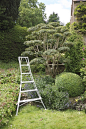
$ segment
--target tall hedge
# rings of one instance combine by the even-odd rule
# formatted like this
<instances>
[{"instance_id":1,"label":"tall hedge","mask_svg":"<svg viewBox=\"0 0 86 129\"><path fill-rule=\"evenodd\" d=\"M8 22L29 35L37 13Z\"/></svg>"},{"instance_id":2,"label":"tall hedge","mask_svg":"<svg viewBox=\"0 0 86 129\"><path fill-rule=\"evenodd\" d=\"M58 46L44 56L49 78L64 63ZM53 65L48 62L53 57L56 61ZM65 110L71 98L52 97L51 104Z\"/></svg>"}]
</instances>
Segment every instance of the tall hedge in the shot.
<instances>
[{"instance_id":1,"label":"tall hedge","mask_svg":"<svg viewBox=\"0 0 86 129\"><path fill-rule=\"evenodd\" d=\"M14 28L10 29L8 33L8 31L2 31L4 32L0 31L0 60L2 60L6 62L10 61L11 60L17 60L17 57L21 55L21 53L25 50L26 46L22 43L25 41L25 37L28 33L27 34L27 29L26 27L22 27L18 25L14 26Z\"/></svg>"},{"instance_id":2,"label":"tall hedge","mask_svg":"<svg viewBox=\"0 0 86 129\"><path fill-rule=\"evenodd\" d=\"M66 62L65 68L66 66L66 71L68 72L79 73L80 71L80 69L82 66L83 52L82 47L83 49L83 44L84 44L82 35L74 31L72 31L71 34L70 38L69 36L67 40L69 41L67 42L72 42L73 44L73 46L71 46L70 50L66 55L66 57L70 60L67 64Z\"/></svg>"}]
</instances>

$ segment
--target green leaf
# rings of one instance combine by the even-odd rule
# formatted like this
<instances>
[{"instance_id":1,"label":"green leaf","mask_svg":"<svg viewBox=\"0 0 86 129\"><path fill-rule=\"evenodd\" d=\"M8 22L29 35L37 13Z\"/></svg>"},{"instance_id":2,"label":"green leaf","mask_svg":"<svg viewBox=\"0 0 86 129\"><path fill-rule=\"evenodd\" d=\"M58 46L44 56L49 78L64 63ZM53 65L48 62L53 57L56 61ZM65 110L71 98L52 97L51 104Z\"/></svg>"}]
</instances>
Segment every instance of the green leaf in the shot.
<instances>
[{"instance_id":1,"label":"green leaf","mask_svg":"<svg viewBox=\"0 0 86 129\"><path fill-rule=\"evenodd\" d=\"M66 51L70 51L70 48L68 47L61 47L57 49L59 50L58 51L62 53Z\"/></svg>"}]
</instances>

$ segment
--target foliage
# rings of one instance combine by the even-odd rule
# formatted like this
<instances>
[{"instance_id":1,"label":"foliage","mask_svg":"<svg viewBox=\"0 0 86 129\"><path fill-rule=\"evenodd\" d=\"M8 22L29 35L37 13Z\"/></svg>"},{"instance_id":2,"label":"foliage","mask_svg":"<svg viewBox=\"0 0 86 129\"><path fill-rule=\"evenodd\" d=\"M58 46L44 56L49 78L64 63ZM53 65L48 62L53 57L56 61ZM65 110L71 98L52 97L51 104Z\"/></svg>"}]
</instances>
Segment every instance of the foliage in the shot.
<instances>
[{"instance_id":1,"label":"foliage","mask_svg":"<svg viewBox=\"0 0 86 129\"><path fill-rule=\"evenodd\" d=\"M1 84L0 87L0 126L8 123L9 121L9 117L13 116L12 115L12 112L15 111L16 107L16 104L19 90L18 92L18 84L13 83L9 83L7 84Z\"/></svg>"},{"instance_id":2,"label":"foliage","mask_svg":"<svg viewBox=\"0 0 86 129\"><path fill-rule=\"evenodd\" d=\"M86 89L86 65L84 68L83 66L80 70L80 76L81 76L83 80L83 84L85 87L85 91Z\"/></svg>"},{"instance_id":3,"label":"foliage","mask_svg":"<svg viewBox=\"0 0 86 129\"><path fill-rule=\"evenodd\" d=\"M76 100L76 107L75 105L76 109L76 110L80 111L85 110L85 114L86 112L86 103L85 105L86 101L86 92L85 90L84 94L83 94L77 99Z\"/></svg>"},{"instance_id":4,"label":"foliage","mask_svg":"<svg viewBox=\"0 0 86 129\"><path fill-rule=\"evenodd\" d=\"M16 19L17 19L18 15L18 9L20 4L20 0L10 0L12 1L8 0L0 0L0 30L5 30L9 29L13 27Z\"/></svg>"},{"instance_id":5,"label":"foliage","mask_svg":"<svg viewBox=\"0 0 86 129\"><path fill-rule=\"evenodd\" d=\"M19 91L19 85L20 81L19 83L19 78L18 73L16 68L13 68L14 65L14 67L18 66L13 64L13 66L11 62L9 67L9 63L2 63L0 62L2 65L1 67L0 65L0 126L8 123L10 118L10 116L11 118L13 113L16 109L16 105Z\"/></svg>"},{"instance_id":6,"label":"foliage","mask_svg":"<svg viewBox=\"0 0 86 129\"><path fill-rule=\"evenodd\" d=\"M29 0L31 1L27 0L28 1L24 0L21 0L20 6L19 9L19 16L17 22L19 24L22 26L29 27L34 26L40 23L43 23L45 18L46 18L46 16L44 12L45 12L45 4L41 2L42 3L38 3L38 1L36 0Z\"/></svg>"},{"instance_id":7,"label":"foliage","mask_svg":"<svg viewBox=\"0 0 86 129\"><path fill-rule=\"evenodd\" d=\"M67 28L70 29L70 23L69 21L66 25Z\"/></svg>"},{"instance_id":8,"label":"foliage","mask_svg":"<svg viewBox=\"0 0 86 129\"><path fill-rule=\"evenodd\" d=\"M59 18L57 13L56 15L53 11L53 14L50 14L49 18L48 23L51 22L59 22Z\"/></svg>"},{"instance_id":9,"label":"foliage","mask_svg":"<svg viewBox=\"0 0 86 129\"><path fill-rule=\"evenodd\" d=\"M51 109L62 110L68 108L69 104L69 97L68 93L64 92L58 92L60 91L56 90L56 87L52 84L54 83L54 79L48 76L44 77L43 79L43 77L39 78L36 79L36 84L39 91L41 95L43 101L46 107L46 108Z\"/></svg>"},{"instance_id":10,"label":"foliage","mask_svg":"<svg viewBox=\"0 0 86 129\"><path fill-rule=\"evenodd\" d=\"M65 66L66 66L66 71L68 72L79 73L80 72L80 68L82 67L83 51L82 48L84 43L83 40L82 35L79 34L74 31L73 32L72 30L71 35L72 36L68 37L67 41L71 43L72 43L70 49L70 50L67 54L66 52L66 56L69 61L70 62L67 62Z\"/></svg>"},{"instance_id":11,"label":"foliage","mask_svg":"<svg viewBox=\"0 0 86 129\"><path fill-rule=\"evenodd\" d=\"M74 27L77 31L78 29L78 32L83 32L81 33L86 34L86 3L84 2L80 2L80 3L76 8L74 12L74 14L76 17L77 22L74 23Z\"/></svg>"},{"instance_id":12,"label":"foliage","mask_svg":"<svg viewBox=\"0 0 86 129\"><path fill-rule=\"evenodd\" d=\"M25 44L24 46L23 43L25 40L25 35L27 35L28 34L26 30L28 29L26 27L22 27L18 25L15 26L15 27L9 30L9 32L4 31L2 32L1 30L0 35L0 60L2 60L6 62L10 61L11 60L17 60L18 56L22 55L21 54L21 52L23 52L25 48Z\"/></svg>"},{"instance_id":13,"label":"foliage","mask_svg":"<svg viewBox=\"0 0 86 129\"><path fill-rule=\"evenodd\" d=\"M64 91L62 92L67 91L68 92L70 97L75 97L82 94L84 91L84 86L82 84L82 80L79 75L72 73L66 72L64 73L63 73L56 77L55 84L55 85L59 91Z\"/></svg>"},{"instance_id":14,"label":"foliage","mask_svg":"<svg viewBox=\"0 0 86 129\"><path fill-rule=\"evenodd\" d=\"M80 76L81 76L83 80L83 84L85 87L85 91L86 89L86 46L84 44L82 51L83 49L83 60L82 58L83 62L82 60L82 66L80 70Z\"/></svg>"},{"instance_id":15,"label":"foliage","mask_svg":"<svg viewBox=\"0 0 86 129\"><path fill-rule=\"evenodd\" d=\"M31 69L32 73L38 73L39 71L40 74L45 72L45 66L42 64L34 64L36 65L31 65Z\"/></svg>"},{"instance_id":16,"label":"foliage","mask_svg":"<svg viewBox=\"0 0 86 129\"><path fill-rule=\"evenodd\" d=\"M36 58L37 61L39 57L41 59L45 61L43 62L41 62L45 65L48 72L51 76L55 76L57 73L58 65L59 61L62 56L62 54L66 52L67 51L69 51L69 49L66 44L66 48L64 44L64 43L66 39L70 34L68 30L65 26L59 26L59 23L57 22L51 22L48 24L42 24L44 23L39 24L34 27L29 28L28 31L29 35L27 36L26 37L27 41L24 42L25 45L29 47L25 49L25 53L24 51L21 55L25 56L26 55L33 58L32 59Z\"/></svg>"},{"instance_id":17,"label":"foliage","mask_svg":"<svg viewBox=\"0 0 86 129\"><path fill-rule=\"evenodd\" d=\"M17 74L17 70L15 68L11 68L6 70L0 69L0 84L11 83L19 83L19 78Z\"/></svg>"}]
</instances>

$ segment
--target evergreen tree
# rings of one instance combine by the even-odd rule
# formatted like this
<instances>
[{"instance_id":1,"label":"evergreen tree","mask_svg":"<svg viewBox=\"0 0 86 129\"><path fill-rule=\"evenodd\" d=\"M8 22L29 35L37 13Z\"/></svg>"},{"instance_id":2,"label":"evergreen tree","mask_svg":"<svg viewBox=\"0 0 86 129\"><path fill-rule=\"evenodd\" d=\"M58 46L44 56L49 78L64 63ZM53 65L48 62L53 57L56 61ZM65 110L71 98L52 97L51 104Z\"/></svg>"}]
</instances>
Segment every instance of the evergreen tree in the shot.
<instances>
[{"instance_id":1,"label":"evergreen tree","mask_svg":"<svg viewBox=\"0 0 86 129\"><path fill-rule=\"evenodd\" d=\"M18 9L20 4L20 0L0 0L0 29L3 30L10 28L12 28L14 24L16 19L17 19L18 15Z\"/></svg>"},{"instance_id":2,"label":"evergreen tree","mask_svg":"<svg viewBox=\"0 0 86 129\"><path fill-rule=\"evenodd\" d=\"M50 14L48 22L59 22L59 17L57 13L55 15L54 11L53 14Z\"/></svg>"}]
</instances>

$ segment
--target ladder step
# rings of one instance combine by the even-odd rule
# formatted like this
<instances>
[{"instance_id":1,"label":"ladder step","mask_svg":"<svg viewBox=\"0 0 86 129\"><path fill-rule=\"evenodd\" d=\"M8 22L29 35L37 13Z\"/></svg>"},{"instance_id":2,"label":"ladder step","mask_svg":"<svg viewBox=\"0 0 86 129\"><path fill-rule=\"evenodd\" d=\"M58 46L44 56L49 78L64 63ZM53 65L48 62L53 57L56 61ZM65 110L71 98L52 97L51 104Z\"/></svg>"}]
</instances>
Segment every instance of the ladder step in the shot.
<instances>
[{"instance_id":1,"label":"ladder step","mask_svg":"<svg viewBox=\"0 0 86 129\"><path fill-rule=\"evenodd\" d=\"M34 81L23 81L20 83L34 83Z\"/></svg>"},{"instance_id":2,"label":"ladder step","mask_svg":"<svg viewBox=\"0 0 86 129\"><path fill-rule=\"evenodd\" d=\"M28 60L28 57L19 56L18 58L25 58L26 59L27 58Z\"/></svg>"},{"instance_id":3,"label":"ladder step","mask_svg":"<svg viewBox=\"0 0 86 129\"><path fill-rule=\"evenodd\" d=\"M20 73L23 74L31 74L31 72L27 72L29 73Z\"/></svg>"},{"instance_id":4,"label":"ladder step","mask_svg":"<svg viewBox=\"0 0 86 129\"><path fill-rule=\"evenodd\" d=\"M21 66L29 66L29 64L21 64Z\"/></svg>"},{"instance_id":5,"label":"ladder step","mask_svg":"<svg viewBox=\"0 0 86 129\"><path fill-rule=\"evenodd\" d=\"M28 102L40 100L43 98L39 97L41 98L30 99L24 100L20 100L19 104L20 103L25 102Z\"/></svg>"},{"instance_id":6,"label":"ladder step","mask_svg":"<svg viewBox=\"0 0 86 129\"><path fill-rule=\"evenodd\" d=\"M27 90L21 91L21 93L26 92L37 91L37 89L33 89L31 90Z\"/></svg>"}]
</instances>

